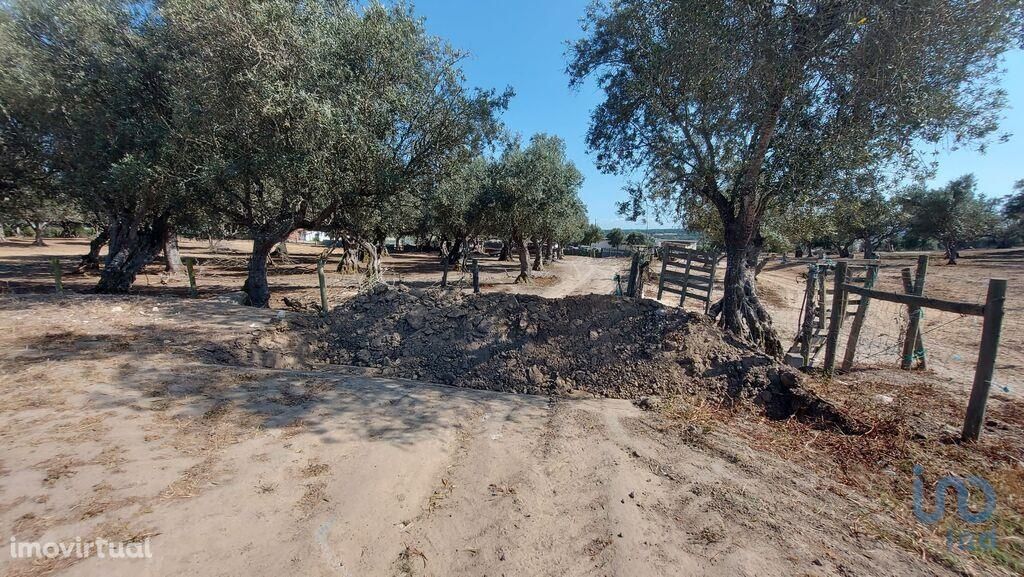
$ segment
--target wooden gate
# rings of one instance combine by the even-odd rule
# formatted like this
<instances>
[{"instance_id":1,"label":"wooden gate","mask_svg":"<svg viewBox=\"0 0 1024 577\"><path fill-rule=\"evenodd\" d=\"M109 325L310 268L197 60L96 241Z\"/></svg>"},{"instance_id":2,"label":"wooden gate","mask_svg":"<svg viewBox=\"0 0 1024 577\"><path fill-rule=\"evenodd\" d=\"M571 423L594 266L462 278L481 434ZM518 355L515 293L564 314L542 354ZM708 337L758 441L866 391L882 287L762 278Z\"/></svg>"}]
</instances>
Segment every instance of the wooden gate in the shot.
<instances>
[{"instance_id":1,"label":"wooden gate","mask_svg":"<svg viewBox=\"0 0 1024 577\"><path fill-rule=\"evenodd\" d=\"M680 295L680 308L688 297L704 302L705 315L709 312L717 264L721 258L721 254L697 251L675 243L667 242L661 245L662 266L657 297L660 301L664 292Z\"/></svg>"},{"instance_id":2,"label":"wooden gate","mask_svg":"<svg viewBox=\"0 0 1024 577\"><path fill-rule=\"evenodd\" d=\"M786 363L797 368L811 367L820 351L825 347L830 326L834 321L840 329L848 317L855 317L860 298L844 298L837 312L833 313L832 301L833 289L831 279L835 274L836 262L824 260L809 265L807 280L803 303L798 323L797 337L786 355ZM848 259L844 261L845 281L872 288L878 271L877 261Z\"/></svg>"}]
</instances>

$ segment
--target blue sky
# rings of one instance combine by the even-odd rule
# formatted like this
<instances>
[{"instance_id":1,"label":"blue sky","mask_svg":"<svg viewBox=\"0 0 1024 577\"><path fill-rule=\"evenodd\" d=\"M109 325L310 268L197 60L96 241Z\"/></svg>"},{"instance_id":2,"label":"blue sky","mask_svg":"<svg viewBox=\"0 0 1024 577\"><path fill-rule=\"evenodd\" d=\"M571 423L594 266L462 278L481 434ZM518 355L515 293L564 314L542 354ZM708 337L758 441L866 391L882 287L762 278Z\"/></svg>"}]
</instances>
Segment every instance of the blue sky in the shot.
<instances>
[{"instance_id":1,"label":"blue sky","mask_svg":"<svg viewBox=\"0 0 1024 577\"><path fill-rule=\"evenodd\" d=\"M428 31L449 40L454 47L471 52L464 65L469 84L485 88L503 88L510 85L517 91L504 120L510 128L527 138L536 131L560 135L566 142L569 155L585 175L582 197L593 220L603 227L644 225L622 221L616 213L615 202L625 198L623 188L626 178L599 173L586 151L585 138L591 111L603 98L594 84L575 91L569 89L565 69L566 42L578 38L582 34L579 22L590 0L421 0L415 3L416 14L425 17ZM1010 108L1001 129L1014 134L1007 143L992 145L985 156L972 151L940 152L938 173L931 184L940 184L968 172L974 172L978 178L980 190L991 196L1010 194L1013 183L1024 176L1024 54L1018 50L1008 58L1004 85L1008 92Z\"/></svg>"}]
</instances>

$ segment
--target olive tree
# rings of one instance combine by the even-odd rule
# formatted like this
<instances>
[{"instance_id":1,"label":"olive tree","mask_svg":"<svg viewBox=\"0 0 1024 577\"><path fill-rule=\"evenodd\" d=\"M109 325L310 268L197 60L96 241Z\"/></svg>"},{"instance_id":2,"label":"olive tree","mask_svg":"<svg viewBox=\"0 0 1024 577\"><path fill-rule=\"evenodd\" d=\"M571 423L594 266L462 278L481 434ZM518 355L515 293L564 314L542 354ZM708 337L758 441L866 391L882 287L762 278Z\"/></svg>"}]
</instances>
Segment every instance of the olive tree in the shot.
<instances>
[{"instance_id":1,"label":"olive tree","mask_svg":"<svg viewBox=\"0 0 1024 577\"><path fill-rule=\"evenodd\" d=\"M245 288L252 306L268 305L267 258L273 248L297 228L337 231L356 228L361 237L369 227L357 217L386 215L387 207L442 177L452 158L475 145L494 125L493 111L504 106L510 95L464 89L458 63L463 56L424 31L422 22L403 6L387 7L374 3L359 9L352 3L321 0L296 4L286 0L221 3L202 0L176 0L163 10L175 38L178 85L176 123L182 127L176 145L184 172L195 166L190 183L205 190L209 207L247 229L254 242Z\"/></svg>"},{"instance_id":2,"label":"olive tree","mask_svg":"<svg viewBox=\"0 0 1024 577\"><path fill-rule=\"evenodd\" d=\"M962 144L987 137L995 130L1004 97L997 84L1000 56L1019 42L1022 14L1017 0L995 0L984 3L932 0L910 3L875 0L750 2L745 0L618 0L610 4L595 4L584 20L585 35L572 46L568 71L576 87L593 76L606 95L594 112L587 140L604 171L642 173L646 186L636 188L664 198L686 196L711 207L721 222L727 262L720 322L728 330L779 356L783 351L769 315L758 298L754 273L763 240L764 217L775 207L785 211L794 195L820 189L822 181L836 173L889 162L913 165L915 145L949 140Z\"/></svg>"},{"instance_id":3,"label":"olive tree","mask_svg":"<svg viewBox=\"0 0 1024 577\"><path fill-rule=\"evenodd\" d=\"M127 292L139 271L159 253L176 208L190 205L188 193L167 169L167 136L171 123L166 53L163 41L163 24L153 10L144 10L136 3L117 0L15 0L0 7L0 51L5 61L0 70L0 107L4 148L16 152L2 160L8 167L0 172L13 173L18 186L36 187L38 193L52 195L55 187L75 201L84 212L103 216L109 237L109 253L97 287L98 292Z\"/></svg>"},{"instance_id":4,"label":"olive tree","mask_svg":"<svg viewBox=\"0 0 1024 577\"><path fill-rule=\"evenodd\" d=\"M938 240L944 248L948 264L955 265L959 256L958 250L963 243L972 241L988 235L997 227L999 220L995 200L987 199L976 190L976 179L971 173L960 177L939 188L931 189L921 186L910 187L903 195L901 201L908 214L908 234L919 240Z\"/></svg>"},{"instance_id":5,"label":"olive tree","mask_svg":"<svg viewBox=\"0 0 1024 577\"><path fill-rule=\"evenodd\" d=\"M528 240L534 239L539 252L541 240L551 234L555 223L571 214L574 201L578 203L578 193L583 181L582 174L566 156L565 145L560 137L537 133L523 149L516 141L507 146L501 157L491 168L491 185L484 199L484 209L492 213L496 231L509 238L516 244L520 268L516 283L530 282L532 276Z\"/></svg>"}]
</instances>

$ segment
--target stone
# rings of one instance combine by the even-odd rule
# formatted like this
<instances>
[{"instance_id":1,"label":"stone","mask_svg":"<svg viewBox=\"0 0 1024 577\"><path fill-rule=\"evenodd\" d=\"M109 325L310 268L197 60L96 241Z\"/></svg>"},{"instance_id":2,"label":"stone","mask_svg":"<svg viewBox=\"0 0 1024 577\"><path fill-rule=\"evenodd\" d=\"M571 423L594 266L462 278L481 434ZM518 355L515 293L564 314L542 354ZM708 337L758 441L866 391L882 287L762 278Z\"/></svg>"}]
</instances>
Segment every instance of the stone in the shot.
<instances>
[{"instance_id":1,"label":"stone","mask_svg":"<svg viewBox=\"0 0 1024 577\"><path fill-rule=\"evenodd\" d=\"M528 369L527 374L528 379L532 384L536 385L540 385L544 383L546 379L544 374L538 366L534 365Z\"/></svg>"}]
</instances>

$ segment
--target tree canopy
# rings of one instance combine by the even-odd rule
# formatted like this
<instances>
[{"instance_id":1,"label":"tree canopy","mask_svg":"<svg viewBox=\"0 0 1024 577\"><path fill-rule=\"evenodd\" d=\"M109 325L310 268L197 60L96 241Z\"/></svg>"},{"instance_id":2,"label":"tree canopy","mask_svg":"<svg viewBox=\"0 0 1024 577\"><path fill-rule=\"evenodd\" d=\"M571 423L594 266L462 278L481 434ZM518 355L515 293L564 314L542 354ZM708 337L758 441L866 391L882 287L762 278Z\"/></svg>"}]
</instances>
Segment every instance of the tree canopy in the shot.
<instances>
[{"instance_id":1,"label":"tree canopy","mask_svg":"<svg viewBox=\"0 0 1024 577\"><path fill-rule=\"evenodd\" d=\"M1005 98L997 82L1000 56L1021 41L1022 8L1015 0L975 3L935 0L906 4L873 0L753 3L739 0L620 0L610 4L594 4L584 22L585 35L573 45L568 70L575 86L594 76L606 95L594 112L587 140L602 169L613 172L641 171L645 184L632 190L661 199L687 197L712 208L721 222L727 259L724 299L716 308L725 327L781 355L781 346L757 295L753 272L763 240L762 225L772 207L788 207L793 197L817 191L836 174L894 162L914 167L916 145L948 139L961 145L991 136Z\"/></svg>"},{"instance_id":2,"label":"tree canopy","mask_svg":"<svg viewBox=\"0 0 1024 577\"><path fill-rule=\"evenodd\" d=\"M949 264L957 264L958 250L962 244L992 233L998 222L995 200L986 198L977 191L976 179L971 173L960 177L939 188L929 189L922 186L911 187L903 194L902 201L909 215L908 234L919 239L932 239L940 242L944 247Z\"/></svg>"}]
</instances>

